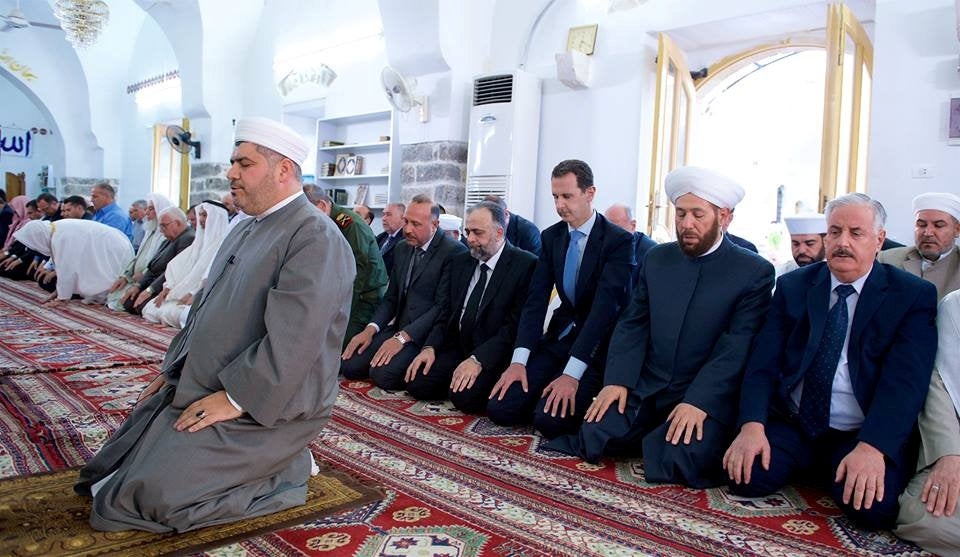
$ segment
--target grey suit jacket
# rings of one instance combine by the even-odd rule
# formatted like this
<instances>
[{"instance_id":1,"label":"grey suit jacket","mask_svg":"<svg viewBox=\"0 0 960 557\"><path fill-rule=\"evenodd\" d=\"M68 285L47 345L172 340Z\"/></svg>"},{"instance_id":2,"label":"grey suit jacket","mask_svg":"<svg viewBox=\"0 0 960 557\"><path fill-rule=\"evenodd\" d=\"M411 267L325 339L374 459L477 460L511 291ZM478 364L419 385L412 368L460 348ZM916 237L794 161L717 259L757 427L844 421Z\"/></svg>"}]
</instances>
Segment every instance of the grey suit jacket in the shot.
<instances>
[{"instance_id":1,"label":"grey suit jacket","mask_svg":"<svg viewBox=\"0 0 960 557\"><path fill-rule=\"evenodd\" d=\"M150 261L139 284L139 287L141 291L150 286L154 293L159 293L161 290L165 281L165 269L170 260L171 260L182 251L191 245L195 237L195 233L193 229L187 227L178 237L171 241L164 241L154 256Z\"/></svg>"},{"instance_id":2,"label":"grey suit jacket","mask_svg":"<svg viewBox=\"0 0 960 557\"><path fill-rule=\"evenodd\" d=\"M922 268L922 257L916 247L902 247L880 252L877 258L878 262L890 264L933 283L936 287L938 294L938 301L952 291L960 289L960 249L956 246L924 272Z\"/></svg>"}]
</instances>

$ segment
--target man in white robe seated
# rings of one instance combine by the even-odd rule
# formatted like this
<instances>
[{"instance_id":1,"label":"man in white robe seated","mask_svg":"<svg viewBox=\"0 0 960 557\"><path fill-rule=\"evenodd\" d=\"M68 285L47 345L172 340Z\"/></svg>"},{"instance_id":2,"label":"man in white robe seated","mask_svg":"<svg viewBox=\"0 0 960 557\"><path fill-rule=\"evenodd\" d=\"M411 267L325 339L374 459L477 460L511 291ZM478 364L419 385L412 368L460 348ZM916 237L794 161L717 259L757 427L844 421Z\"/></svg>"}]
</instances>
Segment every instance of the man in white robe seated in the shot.
<instances>
[{"instance_id":1,"label":"man in white robe seated","mask_svg":"<svg viewBox=\"0 0 960 557\"><path fill-rule=\"evenodd\" d=\"M935 366L924 408L919 417L921 447L916 474L900 497L896 534L917 544L926 550L944 556L960 556L960 514L956 513L960 489L960 291L953 291L940 302L938 317L938 349Z\"/></svg>"},{"instance_id":2,"label":"man in white robe seated","mask_svg":"<svg viewBox=\"0 0 960 557\"><path fill-rule=\"evenodd\" d=\"M54 270L51 281L56 280L56 286L48 300L69 300L76 294L89 303L103 303L113 281L133 255L132 245L126 235L114 228L94 221L75 219L63 219L54 223L47 221L31 221L15 233L15 238L30 249L49 257Z\"/></svg>"},{"instance_id":3,"label":"man in white robe seated","mask_svg":"<svg viewBox=\"0 0 960 557\"><path fill-rule=\"evenodd\" d=\"M355 269L350 248L334 223L312 206L303 194L301 168L310 148L295 130L267 118L244 118L236 122L235 147L227 177L239 208L252 217L240 223L224 242L213 263L204 290L198 295L184 329L173 339L158 376L142 394L140 403L97 455L81 470L76 492L93 497L90 523L95 529L109 531L137 529L155 532L185 531L273 513L305 503L313 459L308 448L329 419L338 391L339 353L347 323Z\"/></svg>"},{"instance_id":4,"label":"man in white robe seated","mask_svg":"<svg viewBox=\"0 0 960 557\"><path fill-rule=\"evenodd\" d=\"M196 206L198 227L193 243L173 258L167 266L164 274L165 280L163 288L156 298L145 305L141 314L147 321L164 324L170 327L181 328L180 317L184 309L189 307L201 287L212 262L227 234L228 224L227 210L221 203L214 201L206 201Z\"/></svg>"},{"instance_id":5,"label":"man in white robe seated","mask_svg":"<svg viewBox=\"0 0 960 557\"><path fill-rule=\"evenodd\" d=\"M147 270L149 264L165 240L163 233L158 228L158 214L173 205L171 201L161 194L154 193L149 196L143 218L144 236L134 258L129 263L111 287L106 304L109 308L115 311L126 311L122 302L125 295L132 286L140 282Z\"/></svg>"}]
</instances>

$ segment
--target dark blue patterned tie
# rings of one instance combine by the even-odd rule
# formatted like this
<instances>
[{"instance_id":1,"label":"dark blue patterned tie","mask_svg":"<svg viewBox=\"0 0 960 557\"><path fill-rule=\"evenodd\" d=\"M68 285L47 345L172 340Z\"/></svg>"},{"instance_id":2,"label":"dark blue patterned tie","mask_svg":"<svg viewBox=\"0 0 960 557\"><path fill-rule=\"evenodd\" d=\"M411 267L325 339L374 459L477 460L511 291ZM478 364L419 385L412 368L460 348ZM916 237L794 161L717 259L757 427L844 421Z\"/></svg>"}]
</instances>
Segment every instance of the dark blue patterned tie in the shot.
<instances>
[{"instance_id":1,"label":"dark blue patterned tie","mask_svg":"<svg viewBox=\"0 0 960 557\"><path fill-rule=\"evenodd\" d=\"M815 357L810 367L805 374L799 412L801 425L803 429L812 439L827 431L829 424L832 385L845 339L848 323L848 312L846 298L855 292L853 286L842 284L835 288L838 299L827 315L821 340Z\"/></svg>"}]
</instances>

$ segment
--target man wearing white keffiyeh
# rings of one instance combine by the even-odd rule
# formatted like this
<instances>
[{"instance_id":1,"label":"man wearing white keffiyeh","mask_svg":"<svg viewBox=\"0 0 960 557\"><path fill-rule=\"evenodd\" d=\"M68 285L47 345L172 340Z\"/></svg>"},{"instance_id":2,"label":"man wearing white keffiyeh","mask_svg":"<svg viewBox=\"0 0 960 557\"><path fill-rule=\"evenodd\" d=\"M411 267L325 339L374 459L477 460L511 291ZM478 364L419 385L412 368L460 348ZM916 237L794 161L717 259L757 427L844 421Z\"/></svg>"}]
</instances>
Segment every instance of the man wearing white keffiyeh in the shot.
<instances>
[{"instance_id":1,"label":"man wearing white keffiyeh","mask_svg":"<svg viewBox=\"0 0 960 557\"><path fill-rule=\"evenodd\" d=\"M142 315L149 322L160 322L170 327L181 328L180 317L184 308L191 304L194 296L201 288L208 272L211 263L228 231L228 214L226 209L221 203L214 201L206 201L196 206L197 218L199 224L194 242L187 248L170 261L166 268L164 287L158 296L143 308Z\"/></svg>"},{"instance_id":2,"label":"man wearing white keffiyeh","mask_svg":"<svg viewBox=\"0 0 960 557\"><path fill-rule=\"evenodd\" d=\"M939 346L932 378L924 408L918 420L922 444L918 464L918 471L900 498L900 509L896 534L917 544L929 551L945 556L960 556L960 515L956 511L960 489L960 291L954 291L943 298L938 311L938 326Z\"/></svg>"},{"instance_id":3,"label":"man wearing white keffiyeh","mask_svg":"<svg viewBox=\"0 0 960 557\"><path fill-rule=\"evenodd\" d=\"M158 214L174 204L166 197L156 192L149 195L143 223L145 233L136 254L127 265L122 274L113 284L107 297L106 306L115 311L124 311L122 300L129 287L140 281L149 263L159 249L165 238L158 228Z\"/></svg>"}]
</instances>

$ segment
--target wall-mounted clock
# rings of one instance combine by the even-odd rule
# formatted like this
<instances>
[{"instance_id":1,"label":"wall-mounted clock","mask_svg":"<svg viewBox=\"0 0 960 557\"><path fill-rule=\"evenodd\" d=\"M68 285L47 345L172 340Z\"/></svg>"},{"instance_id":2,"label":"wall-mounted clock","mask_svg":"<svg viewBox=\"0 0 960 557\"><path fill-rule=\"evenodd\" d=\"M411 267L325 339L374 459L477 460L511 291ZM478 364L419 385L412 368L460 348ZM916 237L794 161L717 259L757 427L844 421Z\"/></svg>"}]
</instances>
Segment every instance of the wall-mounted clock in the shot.
<instances>
[{"instance_id":1,"label":"wall-mounted clock","mask_svg":"<svg viewBox=\"0 0 960 557\"><path fill-rule=\"evenodd\" d=\"M587 55L592 55L594 52L598 29L598 24L588 25L573 27L569 29L566 48L569 51L577 50Z\"/></svg>"}]
</instances>

